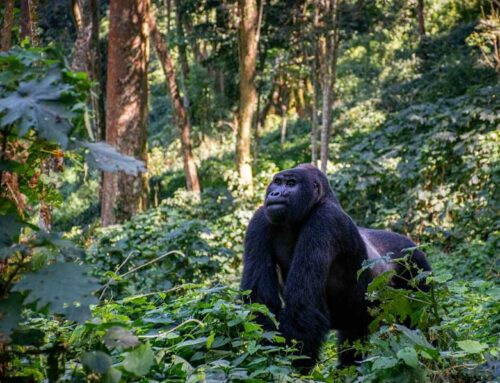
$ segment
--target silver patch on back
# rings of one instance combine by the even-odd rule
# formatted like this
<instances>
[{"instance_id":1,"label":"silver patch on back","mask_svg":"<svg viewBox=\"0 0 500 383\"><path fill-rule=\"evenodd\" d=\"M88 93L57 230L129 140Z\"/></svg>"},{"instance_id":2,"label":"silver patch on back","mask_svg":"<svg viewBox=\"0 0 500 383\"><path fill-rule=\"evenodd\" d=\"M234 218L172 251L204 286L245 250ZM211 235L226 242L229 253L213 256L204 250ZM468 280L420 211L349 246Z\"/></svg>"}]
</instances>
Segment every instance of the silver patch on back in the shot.
<instances>
[{"instance_id":1,"label":"silver patch on back","mask_svg":"<svg viewBox=\"0 0 500 383\"><path fill-rule=\"evenodd\" d=\"M389 263L382 259L382 255L380 253L373 245L370 241L367 236L363 235L360 231L360 234L365 244L367 252L367 256L370 261L379 259L379 261L374 264L370 267L371 272L373 277L375 277L385 272L393 269L394 267L393 262Z\"/></svg>"}]
</instances>

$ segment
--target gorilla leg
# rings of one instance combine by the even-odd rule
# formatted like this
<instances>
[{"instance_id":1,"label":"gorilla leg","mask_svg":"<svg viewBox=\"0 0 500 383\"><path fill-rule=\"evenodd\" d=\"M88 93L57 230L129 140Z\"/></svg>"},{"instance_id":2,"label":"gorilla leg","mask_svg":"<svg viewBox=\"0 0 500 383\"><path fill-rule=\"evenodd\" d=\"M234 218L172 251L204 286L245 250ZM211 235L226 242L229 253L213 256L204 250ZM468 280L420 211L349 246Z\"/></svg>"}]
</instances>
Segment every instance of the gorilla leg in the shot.
<instances>
[{"instance_id":1,"label":"gorilla leg","mask_svg":"<svg viewBox=\"0 0 500 383\"><path fill-rule=\"evenodd\" d=\"M338 362L339 360L338 366L342 368L353 365L362 360L362 355L359 355L354 348L354 344L357 340L364 341L367 339L368 333L368 329L365 327L359 329L343 330L339 330L337 333L337 342Z\"/></svg>"}]
</instances>

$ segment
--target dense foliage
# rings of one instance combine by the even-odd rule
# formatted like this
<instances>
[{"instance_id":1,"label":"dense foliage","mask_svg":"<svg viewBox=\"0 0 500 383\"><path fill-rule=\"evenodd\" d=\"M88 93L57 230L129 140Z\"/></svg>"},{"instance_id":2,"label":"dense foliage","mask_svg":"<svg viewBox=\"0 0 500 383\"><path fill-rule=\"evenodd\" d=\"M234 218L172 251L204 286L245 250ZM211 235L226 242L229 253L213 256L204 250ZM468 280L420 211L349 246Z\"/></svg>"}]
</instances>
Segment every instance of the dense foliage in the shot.
<instances>
[{"instance_id":1,"label":"dense foliage","mask_svg":"<svg viewBox=\"0 0 500 383\"><path fill-rule=\"evenodd\" d=\"M53 382L222 382L312 381L317 382L473 382L498 380L500 317L500 288L498 284L500 151L500 87L490 44L495 35L478 21L497 17L481 15L477 1L427 3L427 37L418 39L403 1L367 3L361 16L348 7L342 11L346 23L339 58L333 134L330 143L329 179L343 206L359 225L389 229L404 233L417 240L432 262L433 274L420 276L431 283L431 292L396 290L386 284L390 274L379 275L369 286L368 298L381 303L375 310L369 343L357 346L366 353L360 366L337 370L334 333L325 345L319 365L306 377L292 367L293 345L286 346L280 333L266 332L255 321L257 314L272 316L264 306L245 303L238 288L245 228L273 172L310 160L310 120L298 114L298 105L290 105L285 143L279 143L283 117L272 113L260 134L255 163L255 193L252 197L240 188L234 168L234 145L229 118L237 92L237 56L234 30L201 23L186 38L218 42L212 56L192 67L185 86L190 99L195 149L204 189L199 200L185 190L177 134L157 59L152 57L150 79L152 92L148 160L153 208L122 224L100 229L97 225L99 172L95 170L138 172L143 165L101 143L86 142L85 95L91 85L84 74L71 72L55 49L21 48L0 54L0 130L3 138L0 172L11 177L0 203L0 345L0 377ZM278 56L282 63L293 48L282 40L298 31L280 27L287 15L282 5L272 2L261 34L267 62L263 58L258 80L261 93L269 92ZM208 74L214 62L230 75L222 93ZM291 79L300 79L305 70L299 63L279 64ZM185 1L182 9L202 16L206 2ZM52 231L38 224L49 204L53 209ZM64 156L64 169L57 169L58 163ZM45 40L56 39L44 31ZM416 325L413 330L400 323Z\"/></svg>"}]
</instances>

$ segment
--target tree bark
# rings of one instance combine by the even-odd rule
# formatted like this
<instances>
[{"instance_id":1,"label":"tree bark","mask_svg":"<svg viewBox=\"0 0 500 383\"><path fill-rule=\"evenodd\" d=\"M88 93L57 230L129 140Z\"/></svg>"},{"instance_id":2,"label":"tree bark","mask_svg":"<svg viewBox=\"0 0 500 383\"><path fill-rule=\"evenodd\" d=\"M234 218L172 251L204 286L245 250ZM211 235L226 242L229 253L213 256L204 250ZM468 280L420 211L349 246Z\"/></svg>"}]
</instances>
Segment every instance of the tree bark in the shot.
<instances>
[{"instance_id":1,"label":"tree bark","mask_svg":"<svg viewBox=\"0 0 500 383\"><path fill-rule=\"evenodd\" d=\"M14 19L14 0L7 0L5 7L4 20L2 28L1 45L1 50L6 51L10 50L12 42L12 31Z\"/></svg>"},{"instance_id":2,"label":"tree bark","mask_svg":"<svg viewBox=\"0 0 500 383\"><path fill-rule=\"evenodd\" d=\"M90 101L93 118L91 120L91 129L96 140L105 139L104 100L102 89L101 66L101 61L99 49L99 0L73 0L73 12L77 34L74 49L74 53L72 63L72 69L76 71L82 71L87 73L89 78L93 83L90 93Z\"/></svg>"},{"instance_id":3,"label":"tree bark","mask_svg":"<svg viewBox=\"0 0 500 383\"><path fill-rule=\"evenodd\" d=\"M170 54L162 36L156 25L154 15L150 12L149 21L150 30L156 52L160 60L165 76L167 86L174 109L175 113L175 118L177 126L180 132L181 146L187 189L193 192L198 196L200 195L200 185L197 170L192 151L190 136L191 127L187 112L180 97L179 89L177 84L175 71Z\"/></svg>"},{"instance_id":4,"label":"tree bark","mask_svg":"<svg viewBox=\"0 0 500 383\"><path fill-rule=\"evenodd\" d=\"M281 75L280 83L279 106L279 113L281 118L280 141L280 146L282 150L285 144L287 129L287 125L288 121L287 117L289 100L290 96L290 90L287 83L287 78L285 74Z\"/></svg>"},{"instance_id":5,"label":"tree bark","mask_svg":"<svg viewBox=\"0 0 500 383\"><path fill-rule=\"evenodd\" d=\"M313 86L313 101L311 121L311 162L314 166L318 166L318 111L321 103L319 102L321 89L319 77L320 77L320 61L321 57L320 52L320 45L315 33L319 30L319 16L320 10L318 6L315 6L314 10L313 29L314 32L313 37L313 59L311 63L311 79Z\"/></svg>"},{"instance_id":6,"label":"tree bark","mask_svg":"<svg viewBox=\"0 0 500 383\"><path fill-rule=\"evenodd\" d=\"M258 157L259 153L260 135L260 127L261 121L259 117L260 113L261 101L261 97L259 91L257 94L257 99L256 116L254 120L254 141L253 146L254 150L253 151L253 163L255 167L257 164Z\"/></svg>"},{"instance_id":7,"label":"tree bark","mask_svg":"<svg viewBox=\"0 0 500 383\"><path fill-rule=\"evenodd\" d=\"M320 105L319 102L319 97L321 90L319 85L318 74L316 68L313 68L311 78L312 76L313 88L313 103L311 121L311 161L314 166L318 166L318 110Z\"/></svg>"},{"instance_id":8,"label":"tree bark","mask_svg":"<svg viewBox=\"0 0 500 383\"><path fill-rule=\"evenodd\" d=\"M137 158L147 162L147 145L148 89L147 77L148 61L148 28L149 0L111 0L109 15L110 20L109 29L108 64L107 91L106 141L120 152ZM136 176L129 176L122 173L117 174L103 173L101 219L104 226L123 221L139 211L146 209L149 205L147 177L143 173Z\"/></svg>"},{"instance_id":9,"label":"tree bark","mask_svg":"<svg viewBox=\"0 0 500 383\"><path fill-rule=\"evenodd\" d=\"M189 66L188 62L186 44L186 40L182 16L180 0L175 0L175 9L176 19L177 37L179 42L178 47L179 59L181 66L181 73L180 84L183 96L183 100L184 106L189 111L189 99L187 94L186 81L188 80L189 72ZM188 120L189 118L189 113L188 114Z\"/></svg>"},{"instance_id":10,"label":"tree bark","mask_svg":"<svg viewBox=\"0 0 500 383\"><path fill-rule=\"evenodd\" d=\"M236 149L236 163L241 183L248 186L251 190L253 178L252 175L250 147L251 147L251 129L254 116L257 99L255 86L254 82L256 70L256 63L258 42L259 16L259 8L256 0L238 0L239 18L240 16L239 29L239 62L240 84L240 97Z\"/></svg>"},{"instance_id":11,"label":"tree bark","mask_svg":"<svg viewBox=\"0 0 500 383\"><path fill-rule=\"evenodd\" d=\"M30 41L33 46L37 46L38 42L37 37L35 33L36 29L37 15L36 11L37 5L37 0L21 0L20 7L20 36L21 40L28 37Z\"/></svg>"},{"instance_id":12,"label":"tree bark","mask_svg":"<svg viewBox=\"0 0 500 383\"><path fill-rule=\"evenodd\" d=\"M418 32L421 40L424 37L426 33L425 28L424 7L424 0L417 0L417 8L418 28Z\"/></svg>"},{"instance_id":13,"label":"tree bark","mask_svg":"<svg viewBox=\"0 0 500 383\"><path fill-rule=\"evenodd\" d=\"M326 173L328 158L328 147L330 135L331 117L333 98L333 89L335 84L336 74L337 53L339 44L338 11L339 0L323 0L323 14L326 20L323 24L324 28L324 35L321 43L320 54L323 57L321 61L322 93L322 116L321 139L320 159L321 163L320 169Z\"/></svg>"}]
</instances>

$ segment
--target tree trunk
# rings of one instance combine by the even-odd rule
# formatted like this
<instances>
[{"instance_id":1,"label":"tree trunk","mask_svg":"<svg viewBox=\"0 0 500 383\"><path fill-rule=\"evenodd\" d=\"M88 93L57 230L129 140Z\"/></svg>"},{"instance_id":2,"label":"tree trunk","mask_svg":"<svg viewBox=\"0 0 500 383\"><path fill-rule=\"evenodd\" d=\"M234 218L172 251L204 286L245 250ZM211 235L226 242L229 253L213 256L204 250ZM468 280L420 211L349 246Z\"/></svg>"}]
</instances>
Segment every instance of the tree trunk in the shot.
<instances>
[{"instance_id":1,"label":"tree trunk","mask_svg":"<svg viewBox=\"0 0 500 383\"><path fill-rule=\"evenodd\" d=\"M279 113L281 118L280 141L280 146L282 150L285 144L287 129L287 119L288 105L290 101L290 93L293 91L288 88L287 79L286 75L282 75L280 81L279 109Z\"/></svg>"},{"instance_id":2,"label":"tree trunk","mask_svg":"<svg viewBox=\"0 0 500 383\"><path fill-rule=\"evenodd\" d=\"M311 121L311 161L314 166L318 166L318 117L319 101L320 87L318 82L317 73L312 74L313 88L313 103ZM312 72L316 72L316 69L313 69Z\"/></svg>"},{"instance_id":3,"label":"tree trunk","mask_svg":"<svg viewBox=\"0 0 500 383\"><path fill-rule=\"evenodd\" d=\"M318 166L318 112L320 105L319 101L321 89L319 77L321 68L320 63L321 58L320 51L320 44L315 35L313 35L313 55L314 57L311 63L311 79L313 87L313 101L311 121L311 162L314 166ZM319 7L315 6L314 10L313 31L315 32L319 30Z\"/></svg>"},{"instance_id":4,"label":"tree trunk","mask_svg":"<svg viewBox=\"0 0 500 383\"><path fill-rule=\"evenodd\" d=\"M37 0L21 0L20 7L20 36L21 40L25 38L29 38L30 42L33 46L38 46L37 36L35 35L36 27L37 15L36 11L37 5Z\"/></svg>"},{"instance_id":5,"label":"tree trunk","mask_svg":"<svg viewBox=\"0 0 500 383\"><path fill-rule=\"evenodd\" d=\"M257 103L256 116L254 120L254 141L253 162L254 166L256 166L259 152L260 131L260 127L261 121L259 117L260 113L261 103L261 97L259 92L257 95Z\"/></svg>"},{"instance_id":6,"label":"tree trunk","mask_svg":"<svg viewBox=\"0 0 500 383\"><path fill-rule=\"evenodd\" d=\"M170 33L171 27L171 7L172 5L171 0L164 0L164 4L166 15L166 33L167 35Z\"/></svg>"},{"instance_id":7,"label":"tree trunk","mask_svg":"<svg viewBox=\"0 0 500 383\"><path fill-rule=\"evenodd\" d=\"M338 31L338 6L339 0L324 0L323 5L324 5L323 14L327 21L323 23L325 34L321 43L320 53L323 58L321 61L321 76L323 80L322 85L322 112L321 142L320 157L321 165L320 167L323 172L326 172L328 159L328 147L330 135L331 116L333 100L333 88L335 84L337 53L339 40Z\"/></svg>"},{"instance_id":8,"label":"tree trunk","mask_svg":"<svg viewBox=\"0 0 500 383\"><path fill-rule=\"evenodd\" d=\"M425 33L425 28L424 7L424 0L417 0L417 9L418 27L418 31L420 38L420 39L424 38L426 31Z\"/></svg>"},{"instance_id":9,"label":"tree trunk","mask_svg":"<svg viewBox=\"0 0 500 383\"><path fill-rule=\"evenodd\" d=\"M299 78L297 82L297 85L294 91L295 107L297 113L300 118L303 119L308 115L307 111L308 112L305 100L304 88L305 86L305 79L301 78Z\"/></svg>"},{"instance_id":10,"label":"tree trunk","mask_svg":"<svg viewBox=\"0 0 500 383\"><path fill-rule=\"evenodd\" d=\"M104 100L102 89L101 68L101 61L99 49L99 0L73 0L73 12L77 34L74 49L74 53L72 63L72 69L76 71L83 71L87 73L89 78L93 83L90 93L90 101L93 118L91 120L91 130L96 140L105 139Z\"/></svg>"},{"instance_id":11,"label":"tree trunk","mask_svg":"<svg viewBox=\"0 0 500 383\"><path fill-rule=\"evenodd\" d=\"M154 43L155 49L161 63L165 76L167 86L174 109L176 123L180 132L181 140L181 145L187 189L193 192L198 196L200 195L200 185L198 177L197 169L192 152L190 136L191 127L187 112L182 102L177 84L174 66L167 47L156 25L154 15L150 12L149 22L151 34Z\"/></svg>"},{"instance_id":12,"label":"tree trunk","mask_svg":"<svg viewBox=\"0 0 500 383\"><path fill-rule=\"evenodd\" d=\"M149 0L111 0L109 14L110 21L109 26L108 65L107 90L106 141L123 153L147 161L147 145L148 87L147 79L148 47L148 28L147 19L149 12ZM135 213L148 208L148 183L145 175L129 176L122 173L116 174L104 173L102 189L102 202L101 219L104 226L123 221Z\"/></svg>"},{"instance_id":13,"label":"tree trunk","mask_svg":"<svg viewBox=\"0 0 500 383\"><path fill-rule=\"evenodd\" d=\"M281 114L282 114L281 128L280 131L280 146L282 150L283 150L286 139L287 127L287 114L286 107L285 105L284 109Z\"/></svg>"},{"instance_id":14,"label":"tree trunk","mask_svg":"<svg viewBox=\"0 0 500 383\"><path fill-rule=\"evenodd\" d=\"M176 23L177 31L177 37L179 42L178 47L179 59L181 66L181 73L180 84L183 95L183 103L185 108L188 109L190 105L186 87L186 82L188 78L189 74L189 67L187 55L186 45L186 41L183 23L180 0L175 0ZM188 120L189 118L189 112L188 114Z\"/></svg>"},{"instance_id":15,"label":"tree trunk","mask_svg":"<svg viewBox=\"0 0 500 383\"><path fill-rule=\"evenodd\" d=\"M251 129L254 116L257 98L254 82L256 70L256 64L258 40L259 14L259 8L256 0L238 0L238 4L240 20L239 27L239 61L240 83L240 95L238 125L236 148L236 163L241 183L252 188L252 174L250 149L251 145Z\"/></svg>"},{"instance_id":16,"label":"tree trunk","mask_svg":"<svg viewBox=\"0 0 500 383\"><path fill-rule=\"evenodd\" d=\"M12 42L12 31L14 19L14 0L7 0L6 2L4 16L4 20L2 28L1 43L1 51L6 51L10 50Z\"/></svg>"}]
</instances>

